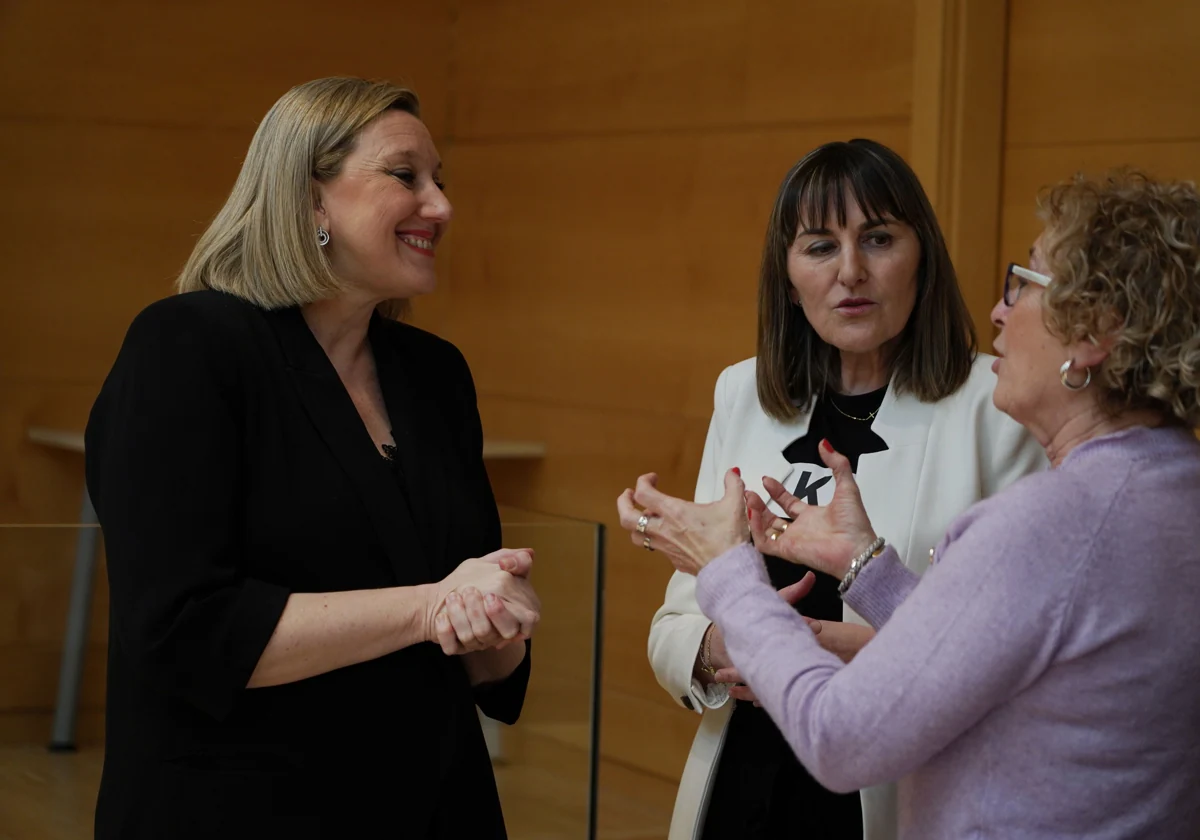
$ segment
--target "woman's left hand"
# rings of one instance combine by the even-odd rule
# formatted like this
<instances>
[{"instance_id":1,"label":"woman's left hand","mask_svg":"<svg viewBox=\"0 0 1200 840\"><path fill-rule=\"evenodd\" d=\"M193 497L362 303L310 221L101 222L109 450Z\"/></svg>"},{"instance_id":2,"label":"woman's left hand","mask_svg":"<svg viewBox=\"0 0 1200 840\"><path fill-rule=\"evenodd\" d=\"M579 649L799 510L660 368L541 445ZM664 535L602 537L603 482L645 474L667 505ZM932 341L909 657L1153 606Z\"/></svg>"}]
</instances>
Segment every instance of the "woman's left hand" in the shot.
<instances>
[{"instance_id":1,"label":"woman's left hand","mask_svg":"<svg viewBox=\"0 0 1200 840\"><path fill-rule=\"evenodd\" d=\"M746 515L745 487L736 468L725 473L725 495L718 501L707 504L696 504L663 494L656 487L656 475L649 474L639 477L635 490L626 489L616 501L622 527L631 532L631 540L637 546L665 553L676 569L695 576L705 565L731 548L752 542Z\"/></svg>"}]
</instances>

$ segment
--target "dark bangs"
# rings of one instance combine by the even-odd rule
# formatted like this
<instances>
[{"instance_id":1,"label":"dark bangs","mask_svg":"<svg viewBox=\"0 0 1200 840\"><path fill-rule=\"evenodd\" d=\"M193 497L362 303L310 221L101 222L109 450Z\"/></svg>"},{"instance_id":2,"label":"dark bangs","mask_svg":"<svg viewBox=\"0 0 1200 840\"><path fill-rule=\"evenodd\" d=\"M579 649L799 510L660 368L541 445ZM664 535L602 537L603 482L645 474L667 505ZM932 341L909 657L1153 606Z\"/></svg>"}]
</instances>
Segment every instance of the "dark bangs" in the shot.
<instances>
[{"instance_id":1,"label":"dark bangs","mask_svg":"<svg viewBox=\"0 0 1200 840\"><path fill-rule=\"evenodd\" d=\"M802 223L805 228L827 228L832 218L842 227L846 226L848 209L852 202L857 203L868 220L882 220L890 217L912 225L919 212L918 208L907 206L904 197L907 192L895 177L895 163L885 158L894 154L868 139L826 144L816 149L798 163L781 199L782 220L786 238L793 241Z\"/></svg>"}]
</instances>

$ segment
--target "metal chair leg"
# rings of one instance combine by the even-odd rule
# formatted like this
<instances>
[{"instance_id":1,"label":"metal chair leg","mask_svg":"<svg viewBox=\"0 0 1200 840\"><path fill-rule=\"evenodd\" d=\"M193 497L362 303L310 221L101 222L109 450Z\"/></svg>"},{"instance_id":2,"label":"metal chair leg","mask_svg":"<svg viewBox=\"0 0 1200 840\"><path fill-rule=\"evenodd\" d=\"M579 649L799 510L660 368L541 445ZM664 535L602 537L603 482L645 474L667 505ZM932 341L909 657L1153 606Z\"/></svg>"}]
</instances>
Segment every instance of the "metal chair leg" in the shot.
<instances>
[{"instance_id":1,"label":"metal chair leg","mask_svg":"<svg viewBox=\"0 0 1200 840\"><path fill-rule=\"evenodd\" d=\"M76 747L76 728L79 699L86 650L99 536L98 520L85 485L83 493L79 532L76 543L76 556L60 668L59 682L49 747L51 751L74 751Z\"/></svg>"}]
</instances>

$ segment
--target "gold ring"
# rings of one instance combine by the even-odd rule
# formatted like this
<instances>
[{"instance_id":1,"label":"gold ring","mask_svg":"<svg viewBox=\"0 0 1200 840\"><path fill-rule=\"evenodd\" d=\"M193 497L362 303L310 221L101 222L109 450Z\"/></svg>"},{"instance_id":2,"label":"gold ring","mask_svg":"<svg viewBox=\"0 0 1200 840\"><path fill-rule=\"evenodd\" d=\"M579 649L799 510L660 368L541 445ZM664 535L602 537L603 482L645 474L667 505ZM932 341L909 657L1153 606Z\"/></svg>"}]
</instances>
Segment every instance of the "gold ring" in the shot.
<instances>
[{"instance_id":1,"label":"gold ring","mask_svg":"<svg viewBox=\"0 0 1200 840\"><path fill-rule=\"evenodd\" d=\"M786 531L790 523L790 522L786 521L785 520L780 528L780 533Z\"/></svg>"},{"instance_id":2,"label":"gold ring","mask_svg":"<svg viewBox=\"0 0 1200 840\"><path fill-rule=\"evenodd\" d=\"M769 539L772 541L776 541L779 534L774 532L769 535Z\"/></svg>"},{"instance_id":3,"label":"gold ring","mask_svg":"<svg viewBox=\"0 0 1200 840\"><path fill-rule=\"evenodd\" d=\"M653 552L654 550L651 545L650 537L646 536L644 540L643 547L645 550Z\"/></svg>"},{"instance_id":4,"label":"gold ring","mask_svg":"<svg viewBox=\"0 0 1200 840\"><path fill-rule=\"evenodd\" d=\"M650 518L648 514L643 514L638 520L636 529L638 534L645 534Z\"/></svg>"}]
</instances>

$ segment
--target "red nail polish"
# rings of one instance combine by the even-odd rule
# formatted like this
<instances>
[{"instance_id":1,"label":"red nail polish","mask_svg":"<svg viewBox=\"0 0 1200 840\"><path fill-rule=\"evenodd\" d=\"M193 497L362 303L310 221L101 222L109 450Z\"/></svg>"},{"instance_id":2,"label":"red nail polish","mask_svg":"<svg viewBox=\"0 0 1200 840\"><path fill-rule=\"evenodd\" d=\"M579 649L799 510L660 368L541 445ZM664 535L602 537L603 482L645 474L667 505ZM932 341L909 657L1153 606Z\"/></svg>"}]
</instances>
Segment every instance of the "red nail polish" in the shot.
<instances>
[{"instance_id":1,"label":"red nail polish","mask_svg":"<svg viewBox=\"0 0 1200 840\"><path fill-rule=\"evenodd\" d=\"M747 513L748 519L752 520L753 516L753 510L748 508Z\"/></svg>"},{"instance_id":2,"label":"red nail polish","mask_svg":"<svg viewBox=\"0 0 1200 840\"><path fill-rule=\"evenodd\" d=\"M834 450L832 446L827 439L823 439L820 444L823 449L827 452L832 453Z\"/></svg>"},{"instance_id":3,"label":"red nail polish","mask_svg":"<svg viewBox=\"0 0 1200 840\"><path fill-rule=\"evenodd\" d=\"M741 475L740 468L735 466L733 469L733 472L740 477Z\"/></svg>"}]
</instances>

